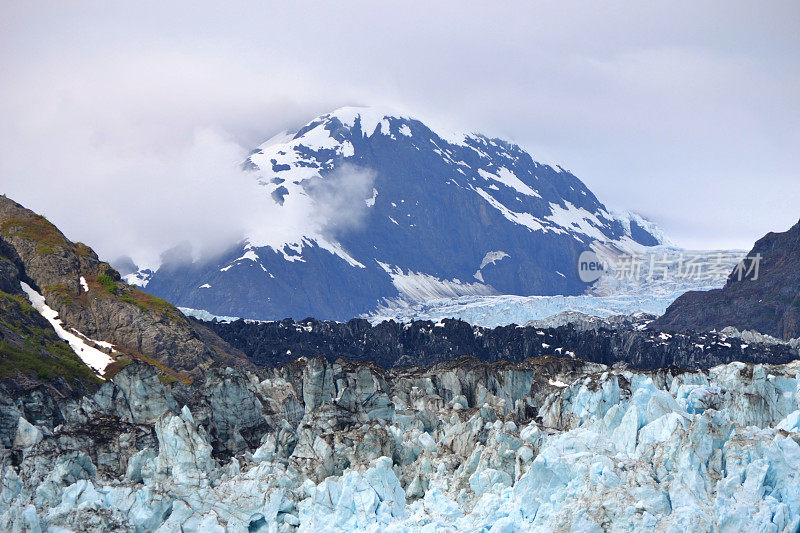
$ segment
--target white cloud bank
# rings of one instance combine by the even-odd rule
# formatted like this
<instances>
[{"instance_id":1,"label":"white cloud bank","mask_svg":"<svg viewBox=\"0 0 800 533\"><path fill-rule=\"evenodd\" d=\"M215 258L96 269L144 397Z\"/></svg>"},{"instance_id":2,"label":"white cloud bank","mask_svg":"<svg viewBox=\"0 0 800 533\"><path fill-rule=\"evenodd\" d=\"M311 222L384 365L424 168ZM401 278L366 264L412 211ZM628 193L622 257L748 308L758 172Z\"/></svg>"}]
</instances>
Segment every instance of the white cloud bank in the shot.
<instances>
[{"instance_id":1,"label":"white cloud bank","mask_svg":"<svg viewBox=\"0 0 800 533\"><path fill-rule=\"evenodd\" d=\"M461 3L345 4L173 2L104 2L102 6L78 1L58 3L4 3L0 8L0 191L48 216L72 238L88 242L107 258L129 253L141 262L153 262L164 248L188 240L196 249L213 248L244 230L256 212L262 224L281 224L237 166L248 150L280 130L292 128L341 105L381 104L402 108L463 129L483 131L517 141L534 155L572 169L609 207L639 210L661 224L677 243L693 247L747 247L766 231L783 229L797 220L800 191L795 171L800 165L800 64L797 60L799 3L775 1L768 10L758 3L734 2L609 3L601 6L555 2L470 5Z\"/></svg>"}]
</instances>

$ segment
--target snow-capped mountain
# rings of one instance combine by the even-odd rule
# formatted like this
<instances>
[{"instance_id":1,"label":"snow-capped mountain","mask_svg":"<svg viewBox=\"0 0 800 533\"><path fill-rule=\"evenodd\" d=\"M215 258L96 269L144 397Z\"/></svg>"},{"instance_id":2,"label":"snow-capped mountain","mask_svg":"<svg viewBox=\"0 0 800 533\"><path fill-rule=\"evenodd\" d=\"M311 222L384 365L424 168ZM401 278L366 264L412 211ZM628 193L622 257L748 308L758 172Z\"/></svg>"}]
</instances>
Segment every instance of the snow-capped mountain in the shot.
<instances>
[{"instance_id":1,"label":"snow-capped mountain","mask_svg":"<svg viewBox=\"0 0 800 533\"><path fill-rule=\"evenodd\" d=\"M148 290L180 305L221 314L265 319L312 316L340 320L371 311L386 300L422 301L432 298L502 294L527 295L580 295L587 287L577 276L577 257L594 242L610 242L624 248L658 245L665 239L651 224L634 214L612 215L579 179L564 168L537 163L525 150L512 143L478 134L433 129L420 120L382 109L345 107L315 119L293 134L280 134L255 149L242 166L258 182L287 221L301 219L301 224L287 224L287 229L261 228L212 263L164 263L147 282Z\"/></svg>"}]
</instances>

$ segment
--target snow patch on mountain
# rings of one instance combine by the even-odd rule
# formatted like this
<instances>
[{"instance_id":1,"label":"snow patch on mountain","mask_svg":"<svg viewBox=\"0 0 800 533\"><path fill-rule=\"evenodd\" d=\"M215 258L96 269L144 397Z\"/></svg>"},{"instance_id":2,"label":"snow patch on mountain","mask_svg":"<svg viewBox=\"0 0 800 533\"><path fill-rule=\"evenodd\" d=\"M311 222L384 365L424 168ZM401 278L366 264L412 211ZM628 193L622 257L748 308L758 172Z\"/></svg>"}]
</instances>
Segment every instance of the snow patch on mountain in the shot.
<instances>
[{"instance_id":1,"label":"snow patch on mountain","mask_svg":"<svg viewBox=\"0 0 800 533\"><path fill-rule=\"evenodd\" d=\"M352 267L355 267L363 269L367 267L366 266L354 258L344 249L342 245L337 242L328 240L322 237L317 237L316 244L321 248L342 259Z\"/></svg>"},{"instance_id":2,"label":"snow patch on mountain","mask_svg":"<svg viewBox=\"0 0 800 533\"><path fill-rule=\"evenodd\" d=\"M541 195L523 182L511 171L504 167L500 167L495 174L482 169L478 169L478 173L483 177L487 179L496 181L521 193L530 196L541 198Z\"/></svg>"},{"instance_id":3,"label":"snow patch on mountain","mask_svg":"<svg viewBox=\"0 0 800 533\"><path fill-rule=\"evenodd\" d=\"M490 264L495 264L499 261L507 257L511 257L506 252L502 251L491 251L486 253L480 264L479 269L483 269Z\"/></svg>"},{"instance_id":4,"label":"snow patch on mountain","mask_svg":"<svg viewBox=\"0 0 800 533\"><path fill-rule=\"evenodd\" d=\"M111 348L111 344L90 339L76 330L72 332L66 330L58 316L58 312L47 305L43 296L24 282L20 282L21 287L28 297L31 304L51 325L59 337L67 342L80 359L100 376L104 374L107 366L113 362L113 357L89 345L86 341L92 342L107 348Z\"/></svg>"},{"instance_id":5,"label":"snow patch on mountain","mask_svg":"<svg viewBox=\"0 0 800 533\"><path fill-rule=\"evenodd\" d=\"M377 198L378 194L378 190L374 188L373 189L372 197L365 199L365 204L369 207L373 207Z\"/></svg>"},{"instance_id":6,"label":"snow patch on mountain","mask_svg":"<svg viewBox=\"0 0 800 533\"><path fill-rule=\"evenodd\" d=\"M121 277L128 284L137 286L141 288L145 288L154 274L154 270L147 268L136 270L138 271L134 272Z\"/></svg>"},{"instance_id":7,"label":"snow patch on mountain","mask_svg":"<svg viewBox=\"0 0 800 533\"><path fill-rule=\"evenodd\" d=\"M402 297L415 301L422 301L445 296L455 297L467 294L491 294L496 292L492 287L483 284L462 282L458 279L448 280L442 280L430 275L414 272L409 272L404 274L396 274L392 276L392 281L398 289Z\"/></svg>"},{"instance_id":8,"label":"snow patch on mountain","mask_svg":"<svg viewBox=\"0 0 800 533\"><path fill-rule=\"evenodd\" d=\"M517 212L513 211L497 200L490 194L479 187L475 187L469 186L477 193L492 207L497 210L508 220L516 224L524 226L533 231L546 231L545 227L542 223L542 221L529 213L523 212Z\"/></svg>"},{"instance_id":9,"label":"snow patch on mountain","mask_svg":"<svg viewBox=\"0 0 800 533\"><path fill-rule=\"evenodd\" d=\"M503 251L490 251L485 254L477 271L473 275L473 277L481 282L485 282L482 270L489 265L493 265L505 258L510 257L510 255Z\"/></svg>"},{"instance_id":10,"label":"snow patch on mountain","mask_svg":"<svg viewBox=\"0 0 800 533\"><path fill-rule=\"evenodd\" d=\"M604 225L596 215L583 208L579 208L565 200L565 207L554 203L550 203L551 214L544 217L553 223L557 226L553 231L561 231L568 230L574 233L576 229L579 235L575 235L576 239L588 244L594 240L605 241L608 239L601 229ZM580 236L580 234L588 238L588 240Z\"/></svg>"},{"instance_id":11,"label":"snow patch on mountain","mask_svg":"<svg viewBox=\"0 0 800 533\"><path fill-rule=\"evenodd\" d=\"M496 294L496 290L486 284L463 282L458 279L444 280L430 275L412 271L404 272L401 268L377 261L381 268L391 276L392 282L397 289L403 302L424 302L432 299L449 298L455 298L467 295L485 295Z\"/></svg>"}]
</instances>

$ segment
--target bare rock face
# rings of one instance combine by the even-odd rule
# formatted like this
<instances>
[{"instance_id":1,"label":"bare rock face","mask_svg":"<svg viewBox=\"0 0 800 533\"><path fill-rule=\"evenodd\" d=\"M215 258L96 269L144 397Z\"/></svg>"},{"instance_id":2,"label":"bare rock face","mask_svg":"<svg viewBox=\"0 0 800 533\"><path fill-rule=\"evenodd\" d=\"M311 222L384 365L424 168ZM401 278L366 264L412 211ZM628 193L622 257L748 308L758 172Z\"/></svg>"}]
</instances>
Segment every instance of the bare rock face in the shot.
<instances>
[{"instance_id":1,"label":"bare rock face","mask_svg":"<svg viewBox=\"0 0 800 533\"><path fill-rule=\"evenodd\" d=\"M486 362L517 361L546 356L567 356L608 365L623 364L633 368L652 369L673 366L689 369L702 369L737 361L774 364L786 363L798 357L797 350L787 343L737 342L730 339L741 335L734 332L670 334L654 329L642 329L651 319L633 321L616 319L587 327L580 324L564 324L557 327L521 326L477 327L461 320L447 319L437 322L422 320L405 323L386 321L373 325L363 318L341 323L307 319L297 322L288 319L278 322L256 323L240 320L230 323L212 322L206 324L223 338L242 351L258 366L277 366L289 363L294 358L323 356L332 362L340 358L356 361L371 361L384 368L431 365L464 356L473 356Z\"/></svg>"},{"instance_id":2,"label":"bare rock face","mask_svg":"<svg viewBox=\"0 0 800 533\"><path fill-rule=\"evenodd\" d=\"M123 282L117 272L106 263L100 261L92 249L81 243L73 243L48 221L4 196L0 196L0 250L9 249L18 259L19 277L35 286L68 327L74 328L90 338L112 343L122 352L136 358L153 360L177 375L196 377L215 362L231 366L247 367L249 363L243 355L200 325L189 321L172 305ZM9 270L8 261L1 261L3 270Z\"/></svg>"},{"instance_id":3,"label":"bare rock face","mask_svg":"<svg viewBox=\"0 0 800 533\"><path fill-rule=\"evenodd\" d=\"M745 276L752 263L746 262L747 269L740 278L738 271L732 272L723 288L705 292L688 292L677 299L660 318L653 322L652 327L672 331L692 329L697 331L720 330L728 326L732 326L741 330L752 330L787 340L800 337L800 222L784 233L770 233L756 242L748 257L760 259L757 279L753 279L755 271Z\"/></svg>"}]
</instances>

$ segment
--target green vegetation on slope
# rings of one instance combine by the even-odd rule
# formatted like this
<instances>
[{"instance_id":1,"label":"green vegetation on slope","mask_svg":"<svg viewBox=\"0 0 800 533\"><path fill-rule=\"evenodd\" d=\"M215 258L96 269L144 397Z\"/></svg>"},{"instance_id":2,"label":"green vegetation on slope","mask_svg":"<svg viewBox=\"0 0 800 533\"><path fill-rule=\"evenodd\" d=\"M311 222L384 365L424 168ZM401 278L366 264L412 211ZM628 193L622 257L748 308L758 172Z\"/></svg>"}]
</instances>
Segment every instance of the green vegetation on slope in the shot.
<instances>
[{"instance_id":1,"label":"green vegetation on slope","mask_svg":"<svg viewBox=\"0 0 800 533\"><path fill-rule=\"evenodd\" d=\"M85 244L72 242L44 217L36 214L0 194L0 249L12 257L11 268L0 268L0 290L16 293L21 278L27 279L39 288L48 303L68 325L114 344L119 363L111 372L125 364L124 358L140 359L156 366L170 379L188 380L190 374L201 375L202 369L217 360L244 365L249 364L243 354L212 349L217 344L223 346L222 341L209 332L208 339L202 338L196 326L189 322L176 307L164 300L146 293L125 283L118 272L104 262ZM17 323L0 316L7 323L0 330L0 340L4 341L2 371L7 374L18 361L21 369L49 372L30 360L30 346L26 347L23 336L12 332ZM121 320L135 325L137 329L116 327ZM48 354L52 358L64 360L64 353ZM140 353L145 345L148 353ZM149 341L143 344L143 336Z\"/></svg>"},{"instance_id":2,"label":"green vegetation on slope","mask_svg":"<svg viewBox=\"0 0 800 533\"><path fill-rule=\"evenodd\" d=\"M111 294L116 295L118 294L118 288L116 283L108 273L104 273L96 277L98 282L106 290Z\"/></svg>"},{"instance_id":3,"label":"green vegetation on slope","mask_svg":"<svg viewBox=\"0 0 800 533\"><path fill-rule=\"evenodd\" d=\"M64 341L58 338L56 334L29 303L24 295L12 294L0 291L0 379L10 378L17 371L30 376L34 376L42 380L49 380L60 376L71 382L76 378L89 382L96 382L100 381Z\"/></svg>"},{"instance_id":4,"label":"green vegetation on slope","mask_svg":"<svg viewBox=\"0 0 800 533\"><path fill-rule=\"evenodd\" d=\"M38 242L37 253L41 255L46 255L54 253L59 248L68 247L68 240L63 236L57 228L44 217L39 215L35 215L30 218L25 219L21 218L14 218L4 221L0 227L0 232L5 235L10 236L15 236Z\"/></svg>"},{"instance_id":5,"label":"green vegetation on slope","mask_svg":"<svg viewBox=\"0 0 800 533\"><path fill-rule=\"evenodd\" d=\"M163 299L152 295L141 290L135 287L117 283L109 273L106 272L97 276L94 280L86 278L90 288L95 280L103 291L115 297L119 300L128 304L135 305L141 310L145 312L151 311L161 315L171 320L180 320L182 316L175 306Z\"/></svg>"}]
</instances>

